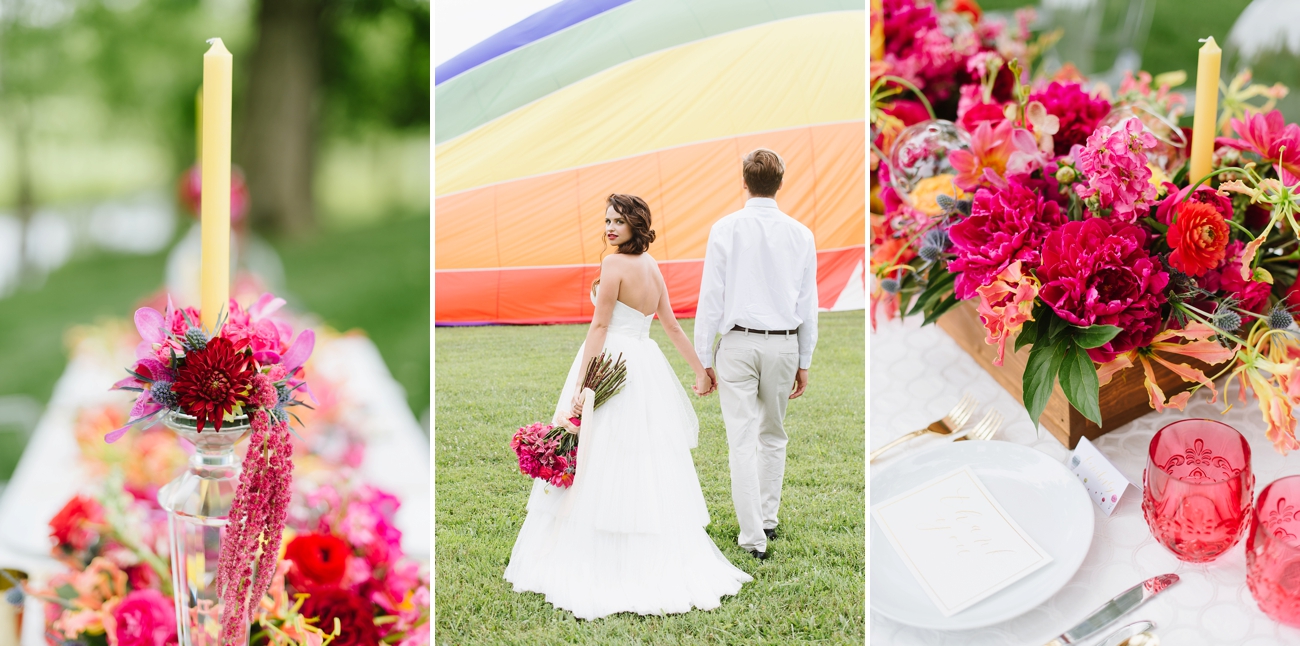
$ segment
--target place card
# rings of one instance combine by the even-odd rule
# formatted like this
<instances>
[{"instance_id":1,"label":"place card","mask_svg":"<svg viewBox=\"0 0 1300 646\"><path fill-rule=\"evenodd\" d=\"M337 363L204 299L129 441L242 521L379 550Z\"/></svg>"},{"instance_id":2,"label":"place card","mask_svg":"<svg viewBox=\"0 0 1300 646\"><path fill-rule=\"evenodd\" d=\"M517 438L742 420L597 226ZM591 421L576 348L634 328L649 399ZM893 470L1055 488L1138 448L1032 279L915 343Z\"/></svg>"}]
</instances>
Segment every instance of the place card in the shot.
<instances>
[{"instance_id":1,"label":"place card","mask_svg":"<svg viewBox=\"0 0 1300 646\"><path fill-rule=\"evenodd\" d=\"M1128 486L1133 486L1137 490L1141 490L1133 484L1085 437L1080 439L1068 462L1068 466L1085 486L1089 496L1103 511L1107 516L1111 515Z\"/></svg>"},{"instance_id":2,"label":"place card","mask_svg":"<svg viewBox=\"0 0 1300 646\"><path fill-rule=\"evenodd\" d=\"M918 582L945 617L955 614L1009 586L1050 562L1051 556L1030 538L996 501L969 467L963 467L873 506L873 517Z\"/></svg>"}]
</instances>

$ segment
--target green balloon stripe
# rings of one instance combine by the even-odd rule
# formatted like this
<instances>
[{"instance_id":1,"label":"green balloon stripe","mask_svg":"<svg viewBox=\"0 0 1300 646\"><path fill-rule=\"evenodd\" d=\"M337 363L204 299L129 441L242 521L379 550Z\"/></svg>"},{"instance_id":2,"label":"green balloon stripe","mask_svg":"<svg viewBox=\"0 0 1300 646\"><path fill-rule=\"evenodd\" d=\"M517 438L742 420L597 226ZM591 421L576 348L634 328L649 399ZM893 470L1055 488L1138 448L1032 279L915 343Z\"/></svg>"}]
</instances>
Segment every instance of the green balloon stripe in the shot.
<instances>
[{"instance_id":1,"label":"green balloon stripe","mask_svg":"<svg viewBox=\"0 0 1300 646\"><path fill-rule=\"evenodd\" d=\"M547 37L512 51L436 86L435 144L445 142L593 74L650 53L756 25L797 16L836 11L865 11L865 0L635 0Z\"/></svg>"}]
</instances>

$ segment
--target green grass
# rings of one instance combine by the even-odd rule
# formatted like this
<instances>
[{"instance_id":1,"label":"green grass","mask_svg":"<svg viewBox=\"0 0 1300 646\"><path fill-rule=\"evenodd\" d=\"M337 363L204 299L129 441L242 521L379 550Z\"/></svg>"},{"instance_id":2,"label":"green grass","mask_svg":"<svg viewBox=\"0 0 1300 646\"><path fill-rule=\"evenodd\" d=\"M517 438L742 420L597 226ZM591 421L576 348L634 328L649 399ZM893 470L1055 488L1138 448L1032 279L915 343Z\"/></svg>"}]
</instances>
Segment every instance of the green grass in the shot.
<instances>
[{"instance_id":1,"label":"green grass","mask_svg":"<svg viewBox=\"0 0 1300 646\"><path fill-rule=\"evenodd\" d=\"M327 324L342 330L361 328L374 340L391 371L404 388L413 411L418 415L429 408L429 217L391 219L366 228L324 232L305 239L273 241L284 261L294 308L319 314ZM163 284L166 252L147 256L97 254L77 258L50 274L41 287L24 289L0 300L0 395L29 395L42 406L48 403L55 382L65 369L68 358L63 339L69 327L110 317L128 319L140 301ZM26 442L25 434L0 426L0 482L9 479Z\"/></svg>"},{"instance_id":2,"label":"green grass","mask_svg":"<svg viewBox=\"0 0 1300 646\"><path fill-rule=\"evenodd\" d=\"M436 604L438 609L435 641L439 644L556 644L560 643L713 644L864 643L864 593L864 316L861 311L821 315L820 338L806 395L789 406L786 424L790 437L781 512L782 534L771 546L772 558L760 563L735 545L738 529L731 503L726 441L717 396L693 399L700 421L699 447L692 453L712 520L707 532L731 561L756 578L717 610L656 617L621 614L586 623L550 606L539 593L515 593L502 576L523 517L531 481L520 474L508 443L517 426L549 417L573 356L585 335L586 326L439 328L436 332ZM651 333L683 379L692 374L656 324ZM693 321L683 321L689 337Z\"/></svg>"}]
</instances>

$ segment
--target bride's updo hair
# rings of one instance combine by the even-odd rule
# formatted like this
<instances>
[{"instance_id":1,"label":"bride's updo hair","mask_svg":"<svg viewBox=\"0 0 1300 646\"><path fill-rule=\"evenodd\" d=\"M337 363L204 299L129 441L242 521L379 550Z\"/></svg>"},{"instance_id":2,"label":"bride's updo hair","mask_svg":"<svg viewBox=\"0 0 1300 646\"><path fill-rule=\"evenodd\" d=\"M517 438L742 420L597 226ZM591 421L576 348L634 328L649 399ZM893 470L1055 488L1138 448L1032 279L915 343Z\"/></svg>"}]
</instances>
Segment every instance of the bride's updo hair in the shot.
<instances>
[{"instance_id":1,"label":"bride's updo hair","mask_svg":"<svg viewBox=\"0 0 1300 646\"><path fill-rule=\"evenodd\" d=\"M640 254L645 252L656 237L655 231L651 228L651 214L647 203L640 197L622 194L611 194L607 199L607 206L612 206L617 213L623 216L631 231L631 240L618 246L618 252L626 254Z\"/></svg>"}]
</instances>

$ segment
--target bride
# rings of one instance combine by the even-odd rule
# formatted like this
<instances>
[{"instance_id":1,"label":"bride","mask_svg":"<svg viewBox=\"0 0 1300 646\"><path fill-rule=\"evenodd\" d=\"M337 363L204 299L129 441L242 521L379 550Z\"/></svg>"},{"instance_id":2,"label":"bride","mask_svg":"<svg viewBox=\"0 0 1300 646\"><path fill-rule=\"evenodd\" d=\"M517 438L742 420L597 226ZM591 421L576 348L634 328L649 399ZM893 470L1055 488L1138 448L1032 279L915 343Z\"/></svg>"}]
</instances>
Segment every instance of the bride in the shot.
<instances>
[{"instance_id":1,"label":"bride","mask_svg":"<svg viewBox=\"0 0 1300 646\"><path fill-rule=\"evenodd\" d=\"M602 351L626 361L627 375L624 389L582 419L575 480L569 489L558 489L536 479L527 506L528 511L504 575L516 591L542 592L550 603L586 620L617 613L661 614L718 608L722 596L735 594L751 577L731 564L703 530L710 520L689 450L697 445L698 419L675 373L648 331L656 313L671 342L696 372L695 394L705 396L715 387L673 314L662 275L655 260L645 252L655 236L647 203L639 197L615 194L608 197L605 224L606 241L619 252L602 260L600 277L593 286L595 311L586 339L571 368L556 408L556 417L575 415L583 409L582 370Z\"/></svg>"}]
</instances>

